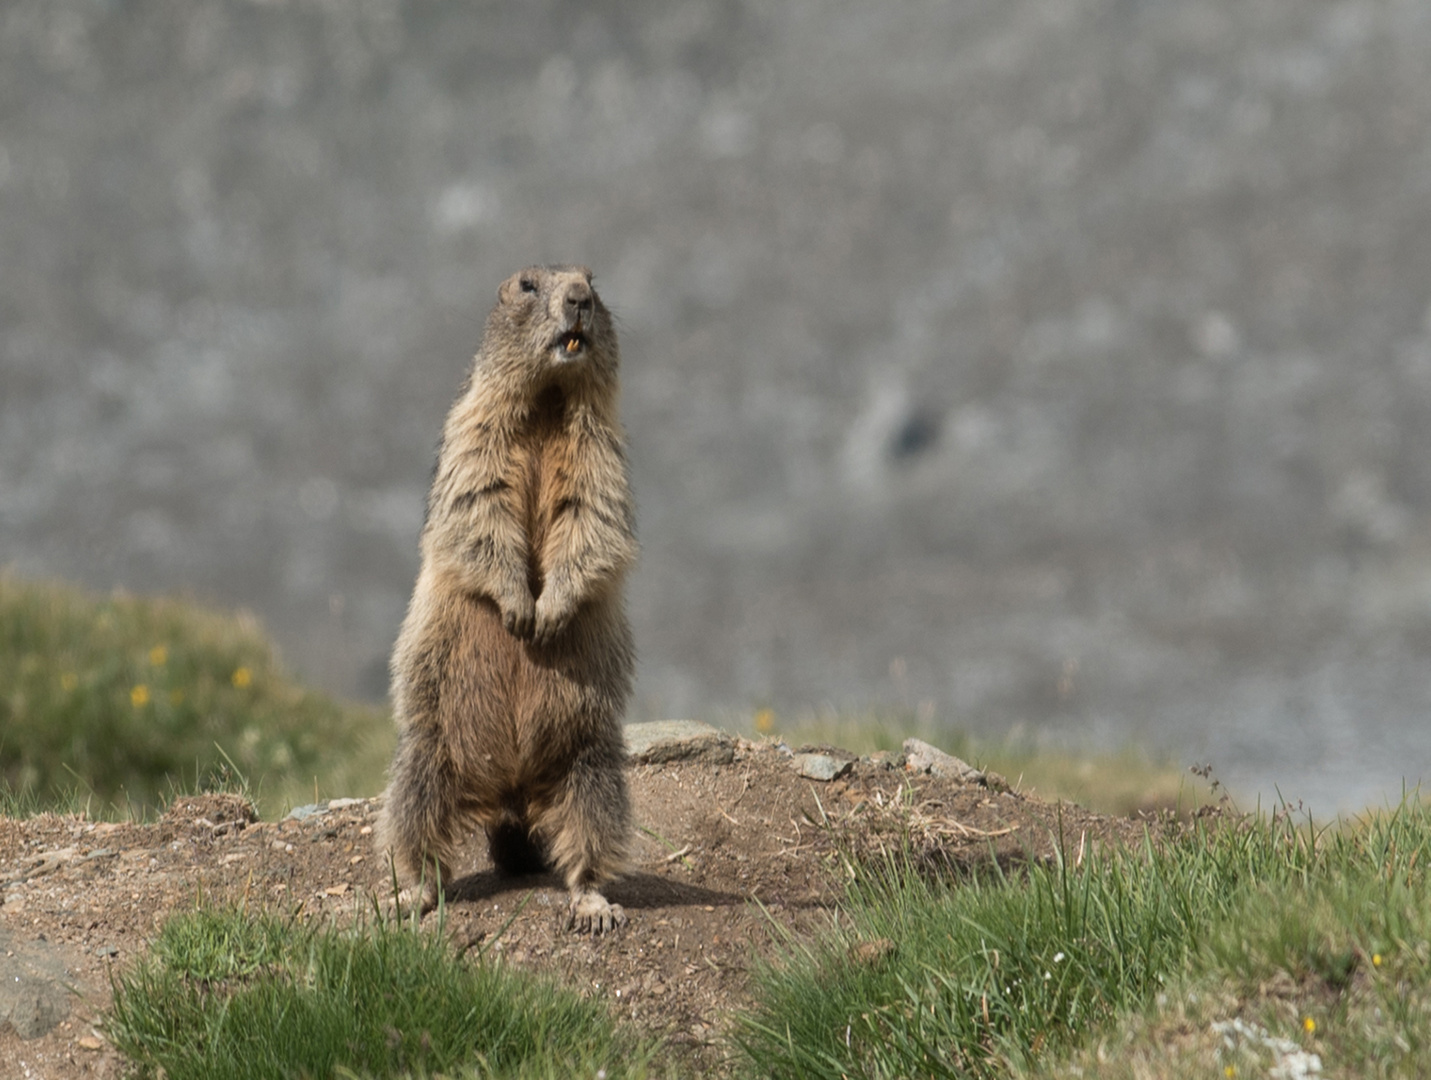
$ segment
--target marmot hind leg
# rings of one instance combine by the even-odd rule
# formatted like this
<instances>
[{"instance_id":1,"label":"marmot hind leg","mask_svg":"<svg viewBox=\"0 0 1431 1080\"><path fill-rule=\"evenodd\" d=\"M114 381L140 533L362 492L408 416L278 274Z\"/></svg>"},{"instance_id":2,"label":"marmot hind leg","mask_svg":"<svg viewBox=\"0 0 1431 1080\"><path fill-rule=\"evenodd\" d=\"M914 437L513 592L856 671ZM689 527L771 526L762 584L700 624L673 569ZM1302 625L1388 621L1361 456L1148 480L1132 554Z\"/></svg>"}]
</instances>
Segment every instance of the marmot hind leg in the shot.
<instances>
[{"instance_id":1,"label":"marmot hind leg","mask_svg":"<svg viewBox=\"0 0 1431 1080\"><path fill-rule=\"evenodd\" d=\"M563 876L570 893L567 926L579 932L604 933L627 921L623 908L606 900L600 889L628 867L631 836L631 811L624 770L624 751L592 746L583 752L571 766L558 798L542 813L536 829L546 839L550 862Z\"/></svg>"},{"instance_id":2,"label":"marmot hind leg","mask_svg":"<svg viewBox=\"0 0 1431 1080\"><path fill-rule=\"evenodd\" d=\"M423 914L436 906L439 890L450 884L452 858L456 848L460 787L438 734L414 727L403 730L390 772L390 779L378 824L378 848L389 853L403 891L398 900L419 905Z\"/></svg>"}]
</instances>

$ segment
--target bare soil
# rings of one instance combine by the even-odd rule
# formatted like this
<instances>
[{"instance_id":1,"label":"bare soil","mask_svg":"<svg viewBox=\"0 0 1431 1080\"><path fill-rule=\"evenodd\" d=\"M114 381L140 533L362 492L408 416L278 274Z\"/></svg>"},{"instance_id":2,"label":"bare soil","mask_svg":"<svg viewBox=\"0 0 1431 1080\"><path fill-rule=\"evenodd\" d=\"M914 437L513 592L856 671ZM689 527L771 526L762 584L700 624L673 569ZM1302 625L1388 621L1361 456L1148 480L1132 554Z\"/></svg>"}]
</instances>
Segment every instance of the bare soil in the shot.
<instances>
[{"instance_id":1,"label":"bare soil","mask_svg":"<svg viewBox=\"0 0 1431 1080\"><path fill-rule=\"evenodd\" d=\"M565 892L554 876L499 877L475 839L441 917L428 915L424 925L451 935L456 947L525 968L552 973L568 986L609 999L615 1015L668 1038L674 1050L704 1070L719 1065L732 1012L748 1002L751 962L774 953L785 929L802 936L827 925L844 887L837 840L864 851L905 833L931 855L960 862L1049 858L1062 838L1073 858L1091 845L1136 841L1163 822L1109 817L988 786L907 772L894 761L856 761L849 775L826 784L800 777L780 747L741 741L732 764L672 763L632 767L631 779L639 832L637 868L608 891L630 917L617 933L594 939L562 931ZM180 798L153 824L110 823L56 815L0 822L0 966L39 951L62 965L74 990L68 1017L47 1034L25 1041L8 1025L0 1026L0 1078L121 1076L123 1060L104 1040L98 1025L110 1000L110 974L135 962L164 918L201 901L236 901L313 918L348 919L392 895L389 876L371 841L377 799L337 800L325 811L300 821L258 822L239 796L222 794Z\"/></svg>"}]
</instances>

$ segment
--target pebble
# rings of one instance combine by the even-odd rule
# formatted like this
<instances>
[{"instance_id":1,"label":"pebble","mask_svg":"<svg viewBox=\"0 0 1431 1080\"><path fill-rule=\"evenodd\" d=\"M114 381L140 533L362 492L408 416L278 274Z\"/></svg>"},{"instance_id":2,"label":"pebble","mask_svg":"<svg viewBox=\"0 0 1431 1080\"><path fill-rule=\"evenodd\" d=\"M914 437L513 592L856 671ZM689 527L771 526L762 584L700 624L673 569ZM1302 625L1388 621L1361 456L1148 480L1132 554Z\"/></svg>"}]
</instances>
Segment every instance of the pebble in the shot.
<instances>
[{"instance_id":1,"label":"pebble","mask_svg":"<svg viewBox=\"0 0 1431 1080\"><path fill-rule=\"evenodd\" d=\"M853 765L852 761L837 759L828 755L811 753L800 753L792 756L791 765L800 775L809 779L825 782L831 781L849 772Z\"/></svg>"}]
</instances>

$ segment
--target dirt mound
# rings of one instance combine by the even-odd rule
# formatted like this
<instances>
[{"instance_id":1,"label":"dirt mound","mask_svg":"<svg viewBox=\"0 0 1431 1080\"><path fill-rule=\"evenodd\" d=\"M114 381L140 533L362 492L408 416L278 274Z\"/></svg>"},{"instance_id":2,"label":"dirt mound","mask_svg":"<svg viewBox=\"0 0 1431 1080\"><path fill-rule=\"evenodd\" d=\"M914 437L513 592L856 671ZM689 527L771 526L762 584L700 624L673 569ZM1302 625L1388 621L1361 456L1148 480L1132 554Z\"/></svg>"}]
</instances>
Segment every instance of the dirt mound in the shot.
<instances>
[{"instance_id":1,"label":"dirt mound","mask_svg":"<svg viewBox=\"0 0 1431 1080\"><path fill-rule=\"evenodd\" d=\"M839 778L821 783L801 773L822 750L736 741L729 762L678 760L633 765L631 777L639 835L637 868L608 893L630 914L630 924L614 935L595 940L560 932L566 894L555 877L502 878L490 868L482 844L473 841L449 890L443 925L458 947L560 976L567 985L611 999L618 1015L665 1034L683 1051L709 1064L721 1054L720 1034L730 1012L747 1001L747 969L754 955L770 953L781 927L803 932L822 926L841 892L835 836L867 849L892 840L904 829L928 854L955 860L1048 858L1062 833L1069 851L1141 838L1148 823L1107 817L1001 790L1002 784L909 771L900 755L859 759L836 754ZM109 1000L109 968L133 962L165 917L200 900L237 900L316 918L349 918L391 895L390 876L371 845L376 799L340 799L296 810L282 822L257 822L243 800L230 794L179 798L159 822L148 825L101 823L66 815L0 822L0 972L62 970L77 993L46 1034L0 1015L0 1076L118 1076L121 1062L94 1029Z\"/></svg>"}]
</instances>

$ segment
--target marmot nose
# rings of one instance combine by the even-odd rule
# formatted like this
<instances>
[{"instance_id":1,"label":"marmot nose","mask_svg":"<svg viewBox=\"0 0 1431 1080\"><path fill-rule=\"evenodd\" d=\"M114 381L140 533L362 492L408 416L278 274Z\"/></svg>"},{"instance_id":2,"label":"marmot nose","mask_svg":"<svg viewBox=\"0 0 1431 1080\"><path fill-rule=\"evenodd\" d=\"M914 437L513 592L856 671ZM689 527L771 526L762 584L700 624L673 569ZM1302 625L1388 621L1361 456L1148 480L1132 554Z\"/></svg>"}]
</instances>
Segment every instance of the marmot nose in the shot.
<instances>
[{"instance_id":1,"label":"marmot nose","mask_svg":"<svg viewBox=\"0 0 1431 1080\"><path fill-rule=\"evenodd\" d=\"M594 307L593 293L590 285L582 281L578 281L570 284L567 288L564 298L564 307L568 318L585 320L590 318Z\"/></svg>"}]
</instances>

